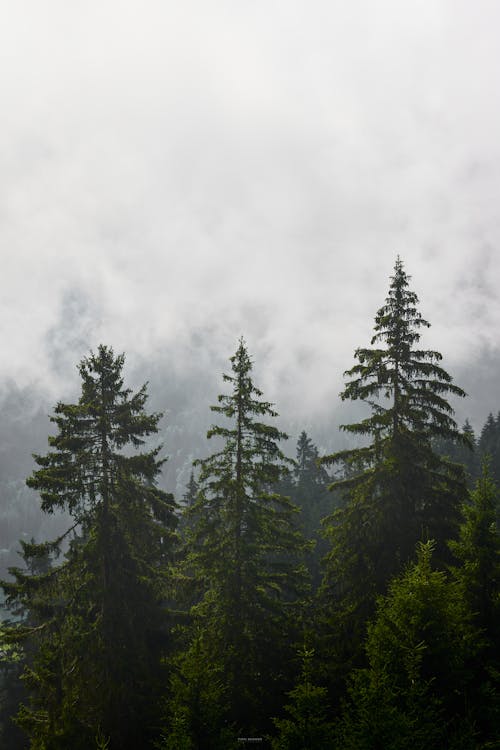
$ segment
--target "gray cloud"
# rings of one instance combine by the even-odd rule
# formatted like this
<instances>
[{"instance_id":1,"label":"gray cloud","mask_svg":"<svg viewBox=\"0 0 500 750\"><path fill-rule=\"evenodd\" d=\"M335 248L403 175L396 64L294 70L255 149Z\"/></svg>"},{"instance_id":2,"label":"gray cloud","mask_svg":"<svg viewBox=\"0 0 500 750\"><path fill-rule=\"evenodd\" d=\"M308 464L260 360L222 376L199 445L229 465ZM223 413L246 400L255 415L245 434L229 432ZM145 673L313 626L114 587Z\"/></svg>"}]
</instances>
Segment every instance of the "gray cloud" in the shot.
<instances>
[{"instance_id":1,"label":"gray cloud","mask_svg":"<svg viewBox=\"0 0 500 750\"><path fill-rule=\"evenodd\" d=\"M247 338L265 394L298 418L324 414L325 404L334 404L355 347L369 342L374 314L383 301L396 253L401 253L432 328L423 343L442 350L448 370L466 373L479 359L496 363L499 349L500 307L494 287L500 277L498 201L500 182L498 9L497 3L442 0L435 2L294 2L109 2L64 3L11 2L0 25L2 121L0 125L0 243L4 281L0 317L3 347L0 375L24 385L39 381L56 399L65 395L77 360L101 340L127 352L131 367L142 373L145 361L167 361L178 378L190 370L223 369L240 333Z\"/></svg>"}]
</instances>

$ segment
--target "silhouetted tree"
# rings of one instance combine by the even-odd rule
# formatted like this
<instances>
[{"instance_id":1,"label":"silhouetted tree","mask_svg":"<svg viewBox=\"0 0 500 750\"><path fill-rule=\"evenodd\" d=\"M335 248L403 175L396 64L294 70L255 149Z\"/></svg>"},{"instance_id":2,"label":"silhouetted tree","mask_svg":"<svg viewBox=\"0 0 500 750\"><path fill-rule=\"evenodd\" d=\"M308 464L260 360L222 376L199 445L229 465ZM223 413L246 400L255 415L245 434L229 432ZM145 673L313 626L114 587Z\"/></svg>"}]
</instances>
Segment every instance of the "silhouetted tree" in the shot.
<instances>
[{"instance_id":1,"label":"silhouetted tree","mask_svg":"<svg viewBox=\"0 0 500 750\"><path fill-rule=\"evenodd\" d=\"M190 536L190 551L185 565L204 588L202 599L193 609L197 633L203 632L203 649L210 664L222 669L222 677L228 709L225 720L244 732L261 731L273 704L279 700L298 614L295 603L305 581L305 571L298 562L305 543L294 522L297 510L286 497L276 493L275 487L286 471L286 460L277 443L286 436L266 420L277 416L270 403L262 400L262 393L253 383L251 375L252 363L244 343L242 339L231 361L232 374L223 376L232 392L218 396L218 405L210 407L222 420L208 431L208 438L217 440L217 452L200 461L199 492L190 512L196 520Z\"/></svg>"},{"instance_id":2,"label":"silhouetted tree","mask_svg":"<svg viewBox=\"0 0 500 750\"><path fill-rule=\"evenodd\" d=\"M372 614L376 595L384 592L388 581L413 557L416 541L431 537L436 539L438 558L447 559L447 540L456 534L459 505L466 493L463 467L449 461L434 450L434 441L439 438L466 443L468 438L457 428L447 396L465 396L440 365L441 353L418 347L421 329L429 326L417 309L418 297L409 288L409 279L398 257L385 303L376 314L371 347L356 349L357 363L346 374L349 379L341 396L343 400L361 400L370 408L367 416L359 422L341 426L350 434L363 439L363 445L321 458L324 465L341 467L342 472L331 488L344 491L347 503L328 519L326 527L331 549L326 558L321 600L327 612L327 633L334 637L335 662L339 666L348 659L341 672L349 669L349 659L359 651L367 618Z\"/></svg>"},{"instance_id":3,"label":"silhouetted tree","mask_svg":"<svg viewBox=\"0 0 500 750\"><path fill-rule=\"evenodd\" d=\"M58 404L51 419L58 431L49 439L50 453L35 458L39 468L28 480L29 486L40 492L42 509L49 514L60 508L69 512L73 519L73 537L61 563L40 574L14 568L15 581L3 584L10 605L27 609L34 622L19 628L19 637L27 639L35 654L26 668L24 677L31 697L17 719L29 734L32 748L91 748L97 733L111 750L145 746L154 729L163 674L162 657L168 647L168 622L164 608L168 586L167 566L171 555L175 522L173 498L155 486L163 461L158 458L160 448L138 452L147 436L156 433L160 415L145 413L146 386L134 394L122 384L123 354L116 357L111 349L100 345L98 352L82 360L79 369L82 382L81 398L74 404ZM24 551L31 559L43 552L54 553L60 548L61 541L32 546Z\"/></svg>"}]
</instances>

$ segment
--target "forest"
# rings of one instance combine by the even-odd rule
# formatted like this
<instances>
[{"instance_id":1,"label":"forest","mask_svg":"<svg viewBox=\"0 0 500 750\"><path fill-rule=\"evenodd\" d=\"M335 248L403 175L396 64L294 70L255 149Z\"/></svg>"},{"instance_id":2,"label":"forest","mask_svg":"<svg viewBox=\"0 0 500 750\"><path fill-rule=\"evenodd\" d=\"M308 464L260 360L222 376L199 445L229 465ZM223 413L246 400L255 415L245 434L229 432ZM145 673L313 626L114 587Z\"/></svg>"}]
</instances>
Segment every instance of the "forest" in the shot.
<instances>
[{"instance_id":1,"label":"forest","mask_svg":"<svg viewBox=\"0 0 500 750\"><path fill-rule=\"evenodd\" d=\"M148 409L148 386L133 390L127 386L125 356L102 344L80 361L79 400L54 405L47 450L35 455L36 468L25 481L38 495L41 511L49 519L63 514L67 526L50 539L20 538L18 559L3 579L4 612L0 621L0 746L13 750L222 750L251 746L281 750L487 750L500 747L500 416L492 412L478 435L468 422L459 427L450 401L466 395L443 366L441 353L420 347L421 334L428 326L401 258L397 258L384 301L375 316L371 341L355 350L355 364L346 371L341 400L365 404L362 418L339 427L351 440L346 448L323 456L306 429L298 437L295 459L285 455L278 414L254 381L252 356L243 337L236 344L211 407L212 424L203 443L205 456L195 460L183 496L175 497L158 483L165 464L159 413Z\"/></svg>"}]
</instances>

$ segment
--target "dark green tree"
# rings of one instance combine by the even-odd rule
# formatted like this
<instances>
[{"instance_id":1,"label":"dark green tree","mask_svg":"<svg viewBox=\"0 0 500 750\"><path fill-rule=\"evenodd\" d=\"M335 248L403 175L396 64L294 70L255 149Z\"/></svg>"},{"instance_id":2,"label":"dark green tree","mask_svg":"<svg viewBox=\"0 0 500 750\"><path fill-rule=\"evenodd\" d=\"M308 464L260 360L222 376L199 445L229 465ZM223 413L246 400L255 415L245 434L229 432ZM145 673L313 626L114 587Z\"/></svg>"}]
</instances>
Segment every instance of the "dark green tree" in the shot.
<instances>
[{"instance_id":1,"label":"dark green tree","mask_svg":"<svg viewBox=\"0 0 500 750\"><path fill-rule=\"evenodd\" d=\"M390 583L387 595L379 598L375 620L369 625L366 646L368 666L352 673L349 698L345 706L340 726L338 746L345 750L371 750L378 747L387 750L426 750L430 748L473 750L477 749L474 721L470 708L471 687L469 665L476 654L476 632L471 622L470 613L456 583L448 580L446 572L433 569L432 562L433 541L418 545L417 561Z\"/></svg>"},{"instance_id":2,"label":"dark green tree","mask_svg":"<svg viewBox=\"0 0 500 750\"><path fill-rule=\"evenodd\" d=\"M288 714L287 718L277 718L273 720L279 735L272 740L272 750L327 750L334 747L333 740L334 734L332 721L328 721L329 709L327 689L315 683L315 668L313 664L314 650L305 648L301 651L302 665L302 670L300 678L296 685L288 694L290 701L285 707Z\"/></svg>"},{"instance_id":3,"label":"dark green tree","mask_svg":"<svg viewBox=\"0 0 500 750\"><path fill-rule=\"evenodd\" d=\"M209 640L203 632L194 628L190 635L187 649L181 650L174 656L169 697L166 714L166 728L161 746L162 750L229 750L234 747L234 730L227 722L228 704L228 687L224 679L224 668L222 660L217 663L209 646Z\"/></svg>"},{"instance_id":4,"label":"dark green tree","mask_svg":"<svg viewBox=\"0 0 500 750\"><path fill-rule=\"evenodd\" d=\"M56 425L56 434L48 439L51 449L46 456L34 456L39 467L28 480L28 485L40 492L42 509L48 513L66 509L73 518L72 537L61 563L36 576L31 570L12 569L15 581L3 584L10 605L25 608L30 614L29 627L20 627L19 637L27 639L34 657L26 667L24 679L32 696L17 718L30 736L32 748L91 748L97 734L110 750L146 747L155 724L158 695L163 679L162 657L169 647L168 620L165 605L169 585L168 568L174 536L175 512L173 498L155 485L163 462L159 457L160 447L140 452L146 438L156 433L160 414L146 414L146 386L135 393L124 387L122 375L124 356L115 356L111 348L100 346L97 352L82 360L79 367L82 384L81 397L76 404L58 403L51 421ZM29 559L60 552L61 539L24 550Z\"/></svg>"},{"instance_id":5,"label":"dark green tree","mask_svg":"<svg viewBox=\"0 0 500 750\"><path fill-rule=\"evenodd\" d=\"M319 451L305 431L302 431L297 442L296 460L293 472L293 480L289 485L288 491L294 504L300 509L299 521L303 532L306 539L314 542L314 546L307 555L307 561L314 588L318 586L321 580L320 563L327 551L328 545L321 532L322 527L321 522L323 518L330 516L334 508L339 505L338 493L334 494L328 490L331 483L331 478L323 466L319 464Z\"/></svg>"},{"instance_id":6,"label":"dark green tree","mask_svg":"<svg viewBox=\"0 0 500 750\"><path fill-rule=\"evenodd\" d=\"M485 460L476 486L462 508L463 518L458 539L449 543L458 564L451 569L460 588L461 594L472 613L473 622L477 629L477 652L471 668L474 676L474 689L469 700L474 707L476 724L483 742L493 741L500 736L500 645L499 641L500 623L500 536L496 522L499 493L496 485L491 476L487 460Z\"/></svg>"},{"instance_id":7,"label":"dark green tree","mask_svg":"<svg viewBox=\"0 0 500 750\"><path fill-rule=\"evenodd\" d=\"M478 453L480 459L488 458L489 465L491 474L496 483L500 485L500 411L496 418L490 413L481 431L478 443Z\"/></svg>"},{"instance_id":8,"label":"dark green tree","mask_svg":"<svg viewBox=\"0 0 500 750\"><path fill-rule=\"evenodd\" d=\"M298 629L296 601L304 586L305 574L299 559L305 544L295 522L297 510L288 499L274 490L286 471L286 460L277 443L287 436L266 420L277 416L270 403L262 400L262 392L252 383L252 363L243 339L231 360L232 374L222 376L232 391L218 397L218 404L210 407L221 420L209 430L207 437L216 441L217 449L210 457L197 462L200 468L198 497L191 510L196 522L190 537L190 553L185 564L203 586L203 596L192 612L198 633L201 627L204 640L203 648L211 663L222 667L222 676L228 707L226 722L244 733L261 732L284 683L292 640Z\"/></svg>"},{"instance_id":9,"label":"dark green tree","mask_svg":"<svg viewBox=\"0 0 500 750\"><path fill-rule=\"evenodd\" d=\"M480 473L479 446L473 428L467 419L462 428L464 439L459 441L452 439L437 439L434 443L434 448L438 454L447 458L454 463L459 464L465 467L467 481L469 486L473 486Z\"/></svg>"},{"instance_id":10,"label":"dark green tree","mask_svg":"<svg viewBox=\"0 0 500 750\"><path fill-rule=\"evenodd\" d=\"M371 616L376 596L385 591L387 583L413 556L418 539L436 538L438 558L447 559L447 540L455 535L459 505L466 493L463 468L439 455L434 448L435 439L451 439L459 443L467 440L455 423L448 397L465 395L440 364L441 353L419 347L420 331L429 325L419 312L417 295L409 289L409 279L398 257L385 303L376 314L371 347L356 349L357 364L345 373L349 379L341 396L343 400L361 401L367 404L367 416L359 422L342 426L343 430L363 441L361 445L324 457L321 463L341 469L331 488L345 492L346 503L327 520L326 529L332 547L325 560L325 574L322 587L322 601L330 611L327 629L336 639L335 649L358 654L367 618ZM333 661L340 663L344 660L338 655Z\"/></svg>"},{"instance_id":11,"label":"dark green tree","mask_svg":"<svg viewBox=\"0 0 500 750\"><path fill-rule=\"evenodd\" d=\"M195 478L193 469L190 474L190 479L186 486L186 490L183 496L184 504L186 508L190 508L195 503L197 495L198 489L198 484Z\"/></svg>"}]
</instances>

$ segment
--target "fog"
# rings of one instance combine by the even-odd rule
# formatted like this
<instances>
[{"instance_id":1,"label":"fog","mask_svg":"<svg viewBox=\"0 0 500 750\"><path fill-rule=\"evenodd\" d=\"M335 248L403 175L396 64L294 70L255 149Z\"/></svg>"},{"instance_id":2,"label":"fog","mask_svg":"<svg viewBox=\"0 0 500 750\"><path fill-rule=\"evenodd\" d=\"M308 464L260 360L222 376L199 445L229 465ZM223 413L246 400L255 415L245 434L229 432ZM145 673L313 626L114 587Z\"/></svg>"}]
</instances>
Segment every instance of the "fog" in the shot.
<instances>
[{"instance_id":1,"label":"fog","mask_svg":"<svg viewBox=\"0 0 500 750\"><path fill-rule=\"evenodd\" d=\"M335 443L338 423L350 418L339 402L343 371L353 365L353 350L370 342L374 315L383 302L397 253L402 257L425 316L432 324L422 343L443 353L445 366L470 396L456 407L458 421L470 417L477 430L500 403L498 382L500 309L496 288L500 277L498 198L500 192L499 7L494 1L378 2L214 2L34 2L9 3L0 12L0 95L0 250L2 262L0 393L4 412L17 403L19 420L36 413L39 427L18 442L28 458L37 449L53 403L78 395L77 362L101 342L127 354L127 376L134 385L148 379L154 408L165 409L166 452L180 457L169 483L179 487L210 418L208 407L220 390L220 375L243 334L254 359L258 383L277 408L293 437L304 424L325 448ZM23 473L29 460L3 450Z\"/></svg>"}]
</instances>

